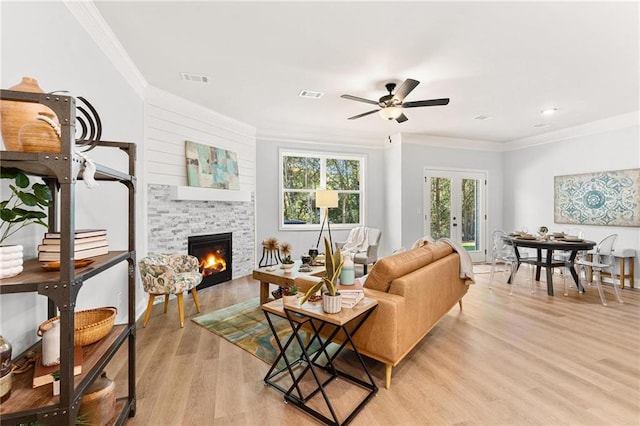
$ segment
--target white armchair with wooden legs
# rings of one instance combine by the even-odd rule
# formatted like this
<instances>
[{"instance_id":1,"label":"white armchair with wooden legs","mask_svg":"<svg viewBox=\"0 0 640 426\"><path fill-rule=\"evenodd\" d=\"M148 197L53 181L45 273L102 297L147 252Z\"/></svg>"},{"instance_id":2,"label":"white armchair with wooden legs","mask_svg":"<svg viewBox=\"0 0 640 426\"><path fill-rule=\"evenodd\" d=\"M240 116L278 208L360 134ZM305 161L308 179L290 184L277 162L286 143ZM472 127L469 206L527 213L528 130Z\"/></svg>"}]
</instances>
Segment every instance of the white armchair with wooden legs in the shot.
<instances>
[{"instance_id":1,"label":"white armchair with wooden legs","mask_svg":"<svg viewBox=\"0 0 640 426\"><path fill-rule=\"evenodd\" d=\"M141 278L145 292L149 293L149 300L143 324L145 328L151 313L154 300L156 296L164 296L164 311L166 314L170 294L175 294L177 298L180 326L184 328L184 312L183 295L184 291L191 291L197 312L200 311L196 287L202 280L202 276L199 270L199 262L195 256L179 254L162 254L160 255L152 255L145 257L138 262Z\"/></svg>"}]
</instances>

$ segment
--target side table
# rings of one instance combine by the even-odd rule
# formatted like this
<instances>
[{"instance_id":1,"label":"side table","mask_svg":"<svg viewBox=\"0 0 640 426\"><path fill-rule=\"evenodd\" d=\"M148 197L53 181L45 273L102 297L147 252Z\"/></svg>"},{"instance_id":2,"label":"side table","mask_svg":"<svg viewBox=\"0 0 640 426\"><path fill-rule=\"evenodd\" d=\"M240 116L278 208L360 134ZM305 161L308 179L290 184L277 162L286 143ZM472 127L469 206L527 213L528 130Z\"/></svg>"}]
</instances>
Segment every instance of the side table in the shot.
<instances>
[{"instance_id":1,"label":"side table","mask_svg":"<svg viewBox=\"0 0 640 426\"><path fill-rule=\"evenodd\" d=\"M261 305L280 351L264 378L265 385L271 386L284 394L285 403L291 403L321 421L329 425L347 425L378 391L377 387L362 357L353 343L352 338L378 305L377 300L366 297L352 308L343 308L338 314L327 314L323 312L321 303L313 304L308 302L301 306L298 302L284 305L281 298ZM367 391L364 397L341 422L327 392L327 386L338 377L344 378L344 383L350 383ZM364 374L365 379L361 379L348 372L338 369L334 362L348 343L359 362L352 367L360 369ZM272 316L288 319L293 334L285 342L281 342L273 325ZM312 407L307 403L320 392L330 417ZM299 346L301 354L294 359L289 359L286 352L291 345ZM288 373L292 383L287 387L280 386L276 379ZM328 350L329 345L341 334L344 339L335 352ZM305 342L301 332L303 325L306 331L311 331L311 337ZM277 367L281 360L285 362L285 367ZM306 379L306 385L302 386L302 381ZM314 344L319 347L312 350ZM312 390L307 386L312 383ZM321 335L327 336L324 340Z\"/></svg>"}]
</instances>

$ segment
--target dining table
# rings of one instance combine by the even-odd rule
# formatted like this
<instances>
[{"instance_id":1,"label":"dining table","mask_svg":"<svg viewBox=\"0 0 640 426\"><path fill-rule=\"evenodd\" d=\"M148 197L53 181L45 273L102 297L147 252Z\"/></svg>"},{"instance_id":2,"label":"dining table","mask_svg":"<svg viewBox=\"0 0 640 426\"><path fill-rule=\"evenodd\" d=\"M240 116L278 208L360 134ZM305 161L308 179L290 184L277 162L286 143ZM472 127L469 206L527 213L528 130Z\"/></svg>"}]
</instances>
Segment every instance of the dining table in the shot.
<instances>
[{"instance_id":1,"label":"dining table","mask_svg":"<svg viewBox=\"0 0 640 426\"><path fill-rule=\"evenodd\" d=\"M546 272L547 292L550 297L554 295L552 278L553 268L562 267L568 268L580 293L584 292L584 288L580 282L579 277L575 269L574 262L579 252L591 250L597 243L593 241L575 238L566 239L561 237L557 238L546 236L544 237L512 235L504 237L505 242L513 246L517 261L516 271L522 262L524 263L536 266L536 281L540 281L541 271L542 267L546 268ZM536 257L523 257L520 252L519 248L531 248L536 249ZM554 253L559 251L569 253L568 259L560 259L554 258ZM542 250L546 250L546 254L543 258Z\"/></svg>"}]
</instances>

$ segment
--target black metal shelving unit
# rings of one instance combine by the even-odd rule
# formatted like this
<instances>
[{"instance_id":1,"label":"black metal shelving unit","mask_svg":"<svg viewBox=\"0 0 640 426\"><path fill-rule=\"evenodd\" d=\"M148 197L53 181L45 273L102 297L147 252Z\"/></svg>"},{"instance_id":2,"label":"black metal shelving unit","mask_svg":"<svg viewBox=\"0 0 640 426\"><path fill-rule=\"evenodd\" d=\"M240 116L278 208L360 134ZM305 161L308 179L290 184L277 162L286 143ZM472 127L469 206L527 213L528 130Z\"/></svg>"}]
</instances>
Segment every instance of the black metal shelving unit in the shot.
<instances>
[{"instance_id":1,"label":"black metal shelving unit","mask_svg":"<svg viewBox=\"0 0 640 426\"><path fill-rule=\"evenodd\" d=\"M61 390L59 396L52 396L50 385L32 389L31 384L32 375L27 373L14 377L11 397L0 405L0 425L12 425L36 421L48 425L74 425L82 395L108 364L122 346L127 343L128 358L127 395L116 399L116 415L112 423L120 425L135 414L136 405L135 378L135 269L136 262L135 241L135 193L136 183L135 170L136 148L134 143L99 141L98 146L123 150L128 157L128 169L125 173L96 163L95 180L124 184L128 190L128 249L124 251L112 251L105 255L94 257L94 264L77 270L73 264L75 221L75 185L80 179L83 159L75 153L75 98L67 96L0 90L0 99L12 101L38 103L45 105L56 113L61 127L61 153L0 151L0 166L18 168L29 175L41 177L51 188L54 202L48 213L49 230L61 232L61 255L60 272L45 272L36 259L24 261L24 271L17 276L0 280L0 294L35 292L48 298L48 317L54 317L59 309L61 331L60 348L60 370ZM77 295L84 285L91 286L89 279L112 267L127 261L128 303L128 323L116 325L107 336L98 342L83 348L82 374L74 376L74 315Z\"/></svg>"}]
</instances>

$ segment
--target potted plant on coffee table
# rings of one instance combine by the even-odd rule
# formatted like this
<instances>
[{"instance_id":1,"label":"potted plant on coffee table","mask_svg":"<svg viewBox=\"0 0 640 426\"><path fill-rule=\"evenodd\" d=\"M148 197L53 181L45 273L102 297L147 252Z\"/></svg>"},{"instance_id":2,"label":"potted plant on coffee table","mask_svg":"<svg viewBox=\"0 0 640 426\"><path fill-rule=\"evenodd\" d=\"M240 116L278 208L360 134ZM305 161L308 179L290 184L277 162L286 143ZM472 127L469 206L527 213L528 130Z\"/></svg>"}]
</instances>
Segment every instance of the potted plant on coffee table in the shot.
<instances>
[{"instance_id":1,"label":"potted plant on coffee table","mask_svg":"<svg viewBox=\"0 0 640 426\"><path fill-rule=\"evenodd\" d=\"M301 304L305 303L310 297L324 287L323 295L323 310L327 313L336 313L341 311L341 295L337 290L336 281L340 274L343 264L343 258L340 250L333 252L329 241L325 236L324 240L325 246L325 262L326 276L324 277L309 289L301 301Z\"/></svg>"},{"instance_id":2,"label":"potted plant on coffee table","mask_svg":"<svg viewBox=\"0 0 640 426\"><path fill-rule=\"evenodd\" d=\"M291 258L290 256L286 256L282 261L282 263L281 268L284 269L284 273L287 274L291 273L292 268L293 268L295 263Z\"/></svg>"}]
</instances>

